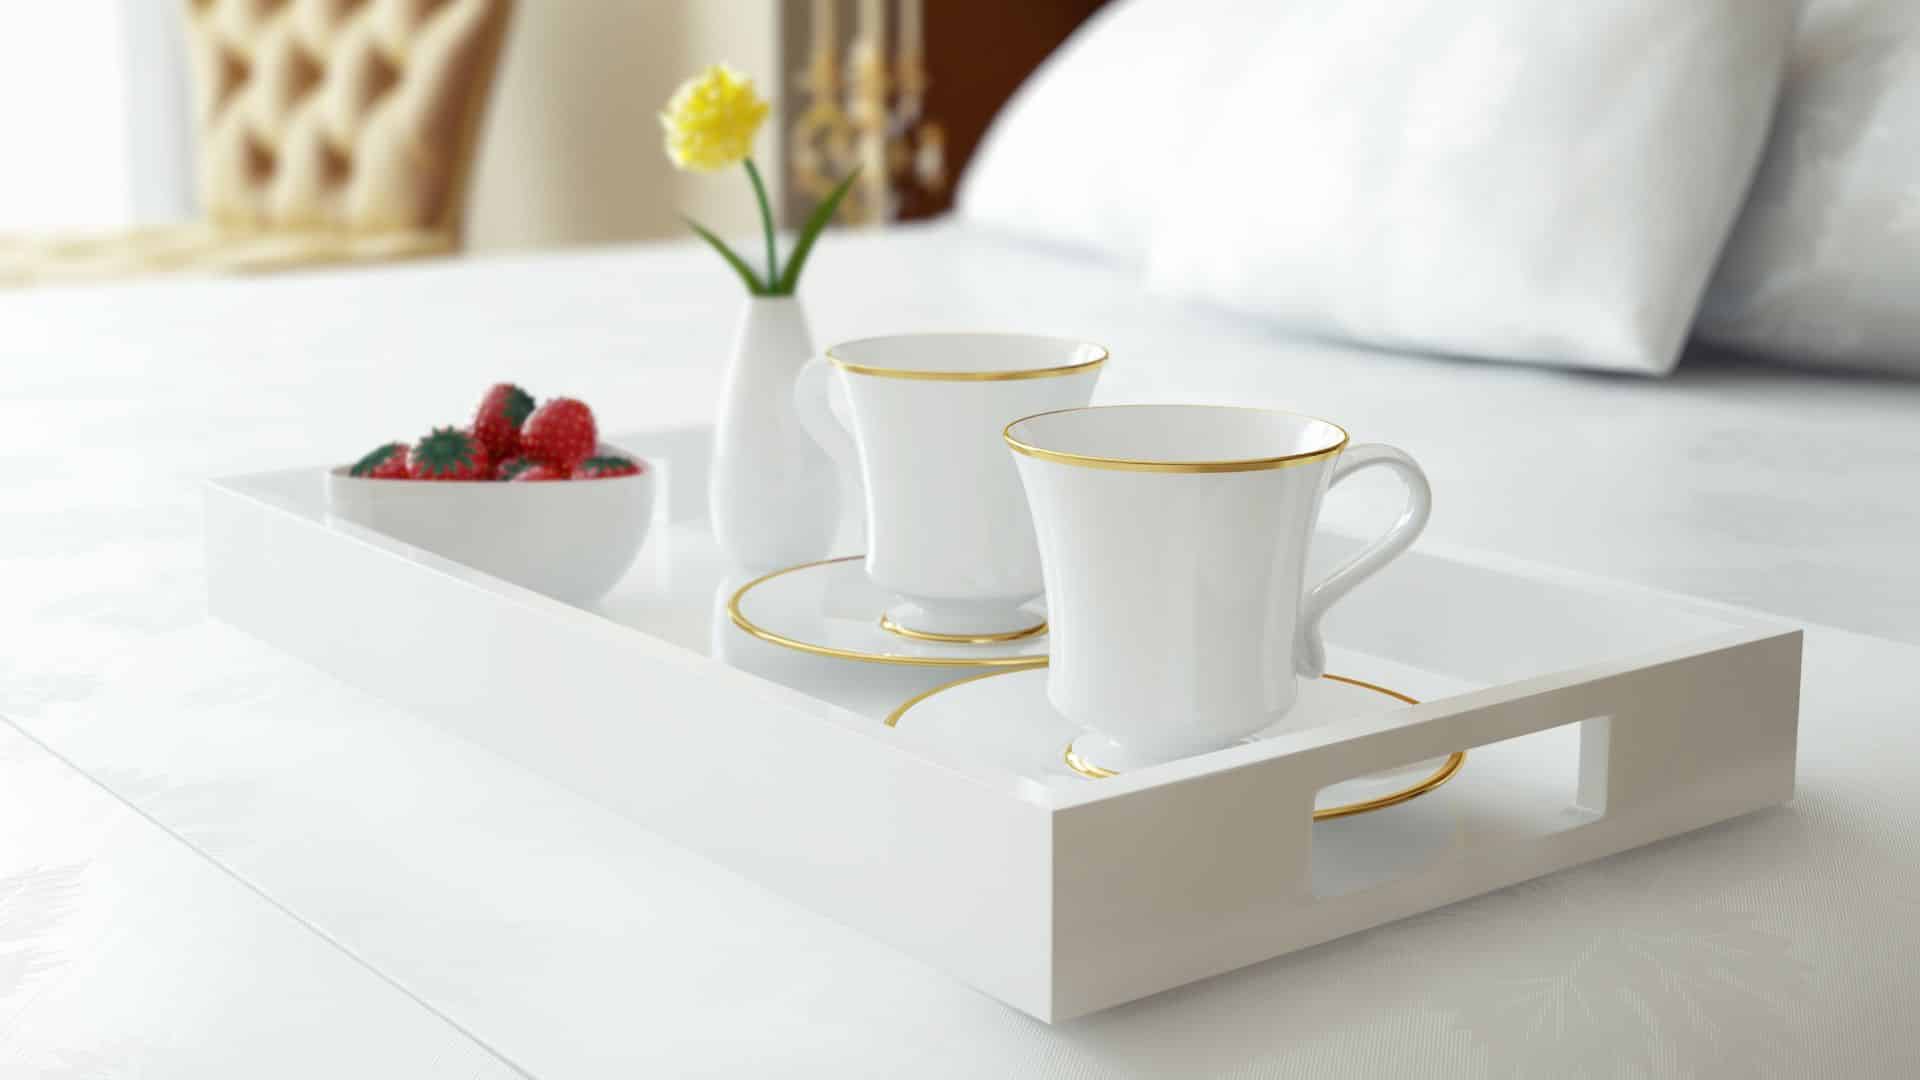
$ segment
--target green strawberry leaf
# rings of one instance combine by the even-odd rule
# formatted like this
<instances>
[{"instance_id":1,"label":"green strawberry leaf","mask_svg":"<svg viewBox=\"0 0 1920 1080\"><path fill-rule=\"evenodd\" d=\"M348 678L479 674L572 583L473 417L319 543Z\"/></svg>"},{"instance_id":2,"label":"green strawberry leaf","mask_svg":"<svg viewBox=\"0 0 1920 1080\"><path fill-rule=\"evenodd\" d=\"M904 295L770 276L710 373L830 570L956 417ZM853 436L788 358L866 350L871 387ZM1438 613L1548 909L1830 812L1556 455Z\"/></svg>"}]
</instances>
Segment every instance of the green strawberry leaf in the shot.
<instances>
[{"instance_id":1,"label":"green strawberry leaf","mask_svg":"<svg viewBox=\"0 0 1920 1080\"><path fill-rule=\"evenodd\" d=\"M515 428L519 428L535 408L535 399L528 393L516 385L511 385L502 406L502 415Z\"/></svg>"},{"instance_id":2,"label":"green strawberry leaf","mask_svg":"<svg viewBox=\"0 0 1920 1080\"><path fill-rule=\"evenodd\" d=\"M435 429L420 441L414 452L420 471L432 476L443 476L457 473L475 466L474 440L463 431L454 427L442 427Z\"/></svg>"},{"instance_id":3,"label":"green strawberry leaf","mask_svg":"<svg viewBox=\"0 0 1920 1080\"><path fill-rule=\"evenodd\" d=\"M384 444L360 458L349 470L349 476L360 477L369 476L378 468L397 454L405 454L408 449L405 444L395 442Z\"/></svg>"}]
</instances>

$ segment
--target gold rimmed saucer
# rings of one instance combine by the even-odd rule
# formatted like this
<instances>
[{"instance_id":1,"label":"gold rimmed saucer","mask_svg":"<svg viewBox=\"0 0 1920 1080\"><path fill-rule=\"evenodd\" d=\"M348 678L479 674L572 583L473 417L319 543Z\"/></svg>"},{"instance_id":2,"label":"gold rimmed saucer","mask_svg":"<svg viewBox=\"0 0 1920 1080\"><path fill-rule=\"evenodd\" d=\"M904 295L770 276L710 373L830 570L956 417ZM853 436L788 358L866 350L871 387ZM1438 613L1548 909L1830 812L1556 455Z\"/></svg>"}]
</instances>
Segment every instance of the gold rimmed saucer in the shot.
<instances>
[{"instance_id":1,"label":"gold rimmed saucer","mask_svg":"<svg viewBox=\"0 0 1920 1080\"><path fill-rule=\"evenodd\" d=\"M1045 613L1036 605L1030 609L1034 625L1004 635L977 638L930 634L891 625L884 612L896 599L872 583L865 573L864 556L856 555L803 564L769 573L746 583L728 600L727 612L734 625L755 638L801 652L847 660L912 666L1022 668L1046 663Z\"/></svg>"},{"instance_id":2,"label":"gold rimmed saucer","mask_svg":"<svg viewBox=\"0 0 1920 1080\"><path fill-rule=\"evenodd\" d=\"M894 728L910 717L919 730L969 756L991 760L1020 775L1056 785L1078 784L1118 774L1078 757L1071 743L1079 731L1052 708L1045 695L1045 664L1011 672L989 672L946 683L909 699L887 716L886 725ZM1448 783L1464 764L1463 751L1402 768L1332 784L1317 794L1313 820L1323 821L1376 811L1415 799ZM1416 698L1348 676L1328 675L1302 684L1300 698L1285 730L1348 718L1392 706L1381 698L1400 704L1418 704ZM1281 732L1255 734L1254 741Z\"/></svg>"}]
</instances>

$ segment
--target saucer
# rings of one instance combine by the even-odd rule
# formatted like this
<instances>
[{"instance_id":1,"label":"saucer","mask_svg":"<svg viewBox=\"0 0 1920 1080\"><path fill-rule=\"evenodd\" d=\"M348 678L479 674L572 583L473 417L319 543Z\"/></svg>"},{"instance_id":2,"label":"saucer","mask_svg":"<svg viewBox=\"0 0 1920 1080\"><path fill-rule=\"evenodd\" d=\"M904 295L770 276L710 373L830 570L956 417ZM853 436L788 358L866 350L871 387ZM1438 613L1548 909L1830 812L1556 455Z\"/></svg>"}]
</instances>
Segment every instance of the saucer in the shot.
<instances>
[{"instance_id":1,"label":"saucer","mask_svg":"<svg viewBox=\"0 0 1920 1080\"><path fill-rule=\"evenodd\" d=\"M1043 665L1010 672L994 672L947 683L905 702L886 719L887 726L913 725L921 734L959 753L989 760L1016 774L1053 785L1080 784L1114 774L1075 757L1071 742L1084 732L1056 712L1046 697L1047 673ZM1317 794L1314 820L1320 821L1382 809L1422 795L1446 783L1463 764L1465 752L1457 753L1330 785ZM1249 742L1327 723L1416 703L1415 699L1388 689L1337 674L1300 682L1300 698L1284 723L1251 736Z\"/></svg>"},{"instance_id":2,"label":"saucer","mask_svg":"<svg viewBox=\"0 0 1920 1080\"><path fill-rule=\"evenodd\" d=\"M1048 639L1042 630L1046 614L1038 600L1026 607L1035 629L1007 639L983 641L930 634L905 634L885 624L896 598L870 581L863 566L864 556L857 555L796 566L756 578L734 593L726 608L733 623L747 633L762 640L812 654L867 662L926 666L1027 667L1047 662Z\"/></svg>"}]
</instances>

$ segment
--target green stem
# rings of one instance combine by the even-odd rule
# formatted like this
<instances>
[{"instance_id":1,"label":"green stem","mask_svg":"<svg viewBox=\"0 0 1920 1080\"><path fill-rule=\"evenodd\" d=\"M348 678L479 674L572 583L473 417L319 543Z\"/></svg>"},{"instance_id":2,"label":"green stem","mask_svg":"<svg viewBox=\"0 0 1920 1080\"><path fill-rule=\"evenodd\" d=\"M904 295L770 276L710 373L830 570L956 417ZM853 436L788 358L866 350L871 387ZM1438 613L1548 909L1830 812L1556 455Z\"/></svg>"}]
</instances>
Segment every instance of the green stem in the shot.
<instances>
[{"instance_id":1,"label":"green stem","mask_svg":"<svg viewBox=\"0 0 1920 1080\"><path fill-rule=\"evenodd\" d=\"M746 157L744 164L753 186L759 206L762 221L766 252L767 266L766 282L771 285L780 281L776 250L776 237L772 212L764 183L760 173L751 157Z\"/></svg>"}]
</instances>

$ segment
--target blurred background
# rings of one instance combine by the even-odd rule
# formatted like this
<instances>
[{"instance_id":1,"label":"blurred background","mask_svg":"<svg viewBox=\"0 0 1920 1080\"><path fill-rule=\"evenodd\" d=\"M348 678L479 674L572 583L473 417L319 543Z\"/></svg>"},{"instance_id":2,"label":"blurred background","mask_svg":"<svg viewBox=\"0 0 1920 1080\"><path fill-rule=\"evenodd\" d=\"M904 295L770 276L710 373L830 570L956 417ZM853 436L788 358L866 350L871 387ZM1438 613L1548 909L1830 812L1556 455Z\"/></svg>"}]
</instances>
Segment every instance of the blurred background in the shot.
<instances>
[{"instance_id":1,"label":"blurred background","mask_svg":"<svg viewBox=\"0 0 1920 1080\"><path fill-rule=\"evenodd\" d=\"M730 233L754 228L754 206L735 182L675 172L663 154L656 114L680 81L717 59L752 76L776 107L758 150L790 223L856 161L884 161L843 212L845 221L876 223L933 216L951 205L953 183L994 113L1031 69L1103 0L541 0L516 4L487 110L467 208L466 247L473 251L632 242L681 235L680 211ZM194 109L184 23L194 5L163 0L65 0L0 6L0 126L24 167L0 170L0 233L104 230L196 220Z\"/></svg>"}]
</instances>

